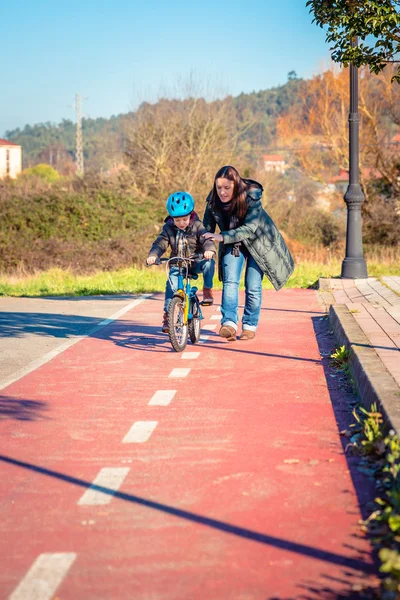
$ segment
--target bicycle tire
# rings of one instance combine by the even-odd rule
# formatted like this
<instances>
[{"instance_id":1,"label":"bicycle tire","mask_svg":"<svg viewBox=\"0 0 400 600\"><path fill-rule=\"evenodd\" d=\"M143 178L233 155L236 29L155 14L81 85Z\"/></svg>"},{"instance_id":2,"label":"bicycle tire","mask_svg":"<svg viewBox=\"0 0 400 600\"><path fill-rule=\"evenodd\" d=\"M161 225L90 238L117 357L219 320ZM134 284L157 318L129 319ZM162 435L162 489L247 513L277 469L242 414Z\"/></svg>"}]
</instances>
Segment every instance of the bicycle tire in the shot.
<instances>
[{"instance_id":1,"label":"bicycle tire","mask_svg":"<svg viewBox=\"0 0 400 600\"><path fill-rule=\"evenodd\" d=\"M176 352L180 352L184 350L187 344L188 334L188 324L184 325L184 312L183 299L178 296L174 296L171 301L168 312L169 330L168 334L172 347Z\"/></svg>"},{"instance_id":2,"label":"bicycle tire","mask_svg":"<svg viewBox=\"0 0 400 600\"><path fill-rule=\"evenodd\" d=\"M188 325L188 331L191 342L195 344L199 342L201 331L201 321L198 315L198 308L196 305L195 301L192 301L192 312L193 316L191 320Z\"/></svg>"}]
</instances>

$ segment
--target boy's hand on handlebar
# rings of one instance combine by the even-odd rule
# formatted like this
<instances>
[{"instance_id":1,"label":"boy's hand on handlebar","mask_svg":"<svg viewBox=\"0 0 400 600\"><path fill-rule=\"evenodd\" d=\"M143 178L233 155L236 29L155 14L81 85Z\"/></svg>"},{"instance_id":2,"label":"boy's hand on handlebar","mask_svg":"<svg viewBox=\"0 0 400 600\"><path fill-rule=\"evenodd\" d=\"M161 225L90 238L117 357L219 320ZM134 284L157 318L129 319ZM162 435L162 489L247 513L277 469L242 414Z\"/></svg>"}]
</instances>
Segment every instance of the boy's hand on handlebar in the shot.
<instances>
[{"instance_id":1,"label":"boy's hand on handlebar","mask_svg":"<svg viewBox=\"0 0 400 600\"><path fill-rule=\"evenodd\" d=\"M212 251L205 251L204 254L204 258L207 260L209 260L213 258L214 254L214 252Z\"/></svg>"},{"instance_id":2,"label":"boy's hand on handlebar","mask_svg":"<svg viewBox=\"0 0 400 600\"><path fill-rule=\"evenodd\" d=\"M158 257L153 256L149 256L146 260L147 265L151 265L155 263L157 258Z\"/></svg>"}]
</instances>

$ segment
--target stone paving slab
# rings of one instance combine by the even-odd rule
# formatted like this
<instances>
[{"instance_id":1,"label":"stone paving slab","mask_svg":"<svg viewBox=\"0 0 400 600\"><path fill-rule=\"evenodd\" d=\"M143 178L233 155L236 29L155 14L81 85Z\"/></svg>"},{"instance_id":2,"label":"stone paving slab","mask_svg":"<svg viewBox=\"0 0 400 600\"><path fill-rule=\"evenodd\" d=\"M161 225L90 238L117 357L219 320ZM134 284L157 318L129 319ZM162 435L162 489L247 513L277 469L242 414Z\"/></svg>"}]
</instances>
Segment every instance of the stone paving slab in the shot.
<instances>
[{"instance_id":1,"label":"stone paving slab","mask_svg":"<svg viewBox=\"0 0 400 600\"><path fill-rule=\"evenodd\" d=\"M388 277L384 276L385 277L382 277L383 282L387 285L394 291L399 294L400 294L400 277L396 277L392 276Z\"/></svg>"},{"instance_id":2,"label":"stone paving slab","mask_svg":"<svg viewBox=\"0 0 400 600\"><path fill-rule=\"evenodd\" d=\"M319 279L320 298L329 312L329 317L338 342L352 350L351 365L352 371L361 400L369 408L374 401L379 405L393 427L400 433L400 277L394 276L382 277L382 282L373 277L355 280L347 279Z\"/></svg>"}]
</instances>

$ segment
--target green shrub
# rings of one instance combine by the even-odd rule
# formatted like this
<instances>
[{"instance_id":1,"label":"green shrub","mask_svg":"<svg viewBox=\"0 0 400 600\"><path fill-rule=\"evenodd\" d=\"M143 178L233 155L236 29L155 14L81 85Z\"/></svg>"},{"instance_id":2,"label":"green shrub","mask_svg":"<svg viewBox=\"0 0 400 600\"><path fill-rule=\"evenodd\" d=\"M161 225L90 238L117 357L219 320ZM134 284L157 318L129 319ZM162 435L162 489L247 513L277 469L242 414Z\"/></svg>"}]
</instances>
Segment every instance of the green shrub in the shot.
<instances>
[{"instance_id":1,"label":"green shrub","mask_svg":"<svg viewBox=\"0 0 400 600\"><path fill-rule=\"evenodd\" d=\"M41 163L29 168L25 169L22 173L22 177L29 177L33 176L38 177L48 182L52 182L56 181L60 177L58 172L50 165Z\"/></svg>"}]
</instances>

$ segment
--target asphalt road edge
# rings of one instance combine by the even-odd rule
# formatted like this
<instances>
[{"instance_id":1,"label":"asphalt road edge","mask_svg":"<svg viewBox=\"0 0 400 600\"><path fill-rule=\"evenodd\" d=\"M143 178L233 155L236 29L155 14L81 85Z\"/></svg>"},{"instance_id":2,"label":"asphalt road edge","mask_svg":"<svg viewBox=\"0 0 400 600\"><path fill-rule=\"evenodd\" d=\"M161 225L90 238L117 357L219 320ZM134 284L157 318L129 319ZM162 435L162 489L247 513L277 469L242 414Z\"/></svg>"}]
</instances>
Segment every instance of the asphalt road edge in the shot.
<instances>
[{"instance_id":1,"label":"asphalt road edge","mask_svg":"<svg viewBox=\"0 0 400 600\"><path fill-rule=\"evenodd\" d=\"M135 307L146 299L153 295L150 293L147 294L141 294L122 308L113 314L108 318L102 320L96 325L92 327L81 335L71 338L59 345L59 346L34 360L24 367L18 370L4 380L0 380L0 392L23 377L34 371L54 358L72 346L85 338L90 336L117 319L124 314Z\"/></svg>"}]
</instances>

